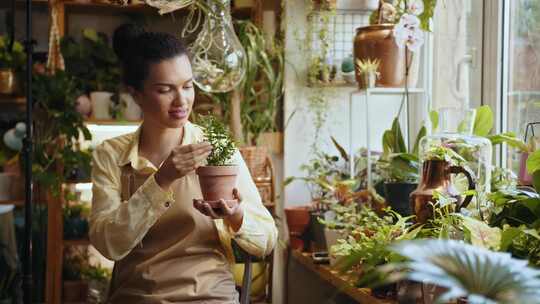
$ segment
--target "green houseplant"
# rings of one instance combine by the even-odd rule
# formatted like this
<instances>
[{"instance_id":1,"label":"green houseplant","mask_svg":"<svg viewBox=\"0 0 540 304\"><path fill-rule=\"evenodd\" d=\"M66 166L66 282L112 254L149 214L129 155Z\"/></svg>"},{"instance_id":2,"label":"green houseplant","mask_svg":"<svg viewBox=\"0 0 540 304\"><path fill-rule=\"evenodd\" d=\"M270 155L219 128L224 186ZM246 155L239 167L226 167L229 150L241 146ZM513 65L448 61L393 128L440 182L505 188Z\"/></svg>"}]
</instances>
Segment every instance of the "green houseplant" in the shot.
<instances>
[{"instance_id":1,"label":"green houseplant","mask_svg":"<svg viewBox=\"0 0 540 304\"><path fill-rule=\"evenodd\" d=\"M417 136L413 147L411 151L406 146L397 116L393 121L391 129L387 130L383 133L382 146L383 144L383 153L377 164L384 181L384 190L386 199L390 206L397 212L404 216L413 214L409 204L409 194L416 188L419 178L419 162L418 152L420 140L426 135L426 128L422 127Z\"/></svg>"},{"instance_id":2,"label":"green houseplant","mask_svg":"<svg viewBox=\"0 0 540 304\"><path fill-rule=\"evenodd\" d=\"M233 189L236 184L236 180L238 172L238 166L232 163L236 148L235 144L229 132L225 126L213 116L202 116L198 121L204 132L204 138L212 145L212 150L207 159L207 164L198 168L196 172L199 178L203 199L214 208L218 208L219 200L223 199L227 201L231 201L235 199L233 195Z\"/></svg>"},{"instance_id":3,"label":"green houseplant","mask_svg":"<svg viewBox=\"0 0 540 304\"><path fill-rule=\"evenodd\" d=\"M89 94L92 101L94 119L109 119L116 116L119 109L119 104L117 96L120 86L120 71L118 59L109 43L109 40L106 34L88 28L83 30L80 44L73 37L66 37L61 40L61 51L65 59L67 72L75 77L79 87L83 89L83 94Z\"/></svg>"},{"instance_id":4,"label":"green houseplant","mask_svg":"<svg viewBox=\"0 0 540 304\"><path fill-rule=\"evenodd\" d=\"M0 94L11 94L15 93L17 85L17 76L22 70L25 63L26 57L22 44L17 41L11 41L7 36L0 36Z\"/></svg>"},{"instance_id":5,"label":"green houseplant","mask_svg":"<svg viewBox=\"0 0 540 304\"><path fill-rule=\"evenodd\" d=\"M61 184L66 181L66 172L72 172L78 168L86 168L89 172L90 164L90 158L87 152L81 151L78 142L82 133L85 140L91 140L91 135L84 123L82 115L75 110L76 97L80 95L76 80L66 72L58 70L53 74L35 74L32 86L36 112L34 123L35 125L34 152L32 169L36 182L44 189L50 189L53 195L59 196L61 192Z\"/></svg>"},{"instance_id":6,"label":"green houseplant","mask_svg":"<svg viewBox=\"0 0 540 304\"><path fill-rule=\"evenodd\" d=\"M408 261L400 264L388 265L382 268L390 273L390 281L407 279L424 283L436 284L446 289L434 295L439 304L453 299L466 298L468 303L472 304L489 303L537 303L540 296L540 271L527 267L527 261L514 259L508 253L499 253L452 240L416 240L400 242L392 246L394 252L408 259Z\"/></svg>"}]
</instances>

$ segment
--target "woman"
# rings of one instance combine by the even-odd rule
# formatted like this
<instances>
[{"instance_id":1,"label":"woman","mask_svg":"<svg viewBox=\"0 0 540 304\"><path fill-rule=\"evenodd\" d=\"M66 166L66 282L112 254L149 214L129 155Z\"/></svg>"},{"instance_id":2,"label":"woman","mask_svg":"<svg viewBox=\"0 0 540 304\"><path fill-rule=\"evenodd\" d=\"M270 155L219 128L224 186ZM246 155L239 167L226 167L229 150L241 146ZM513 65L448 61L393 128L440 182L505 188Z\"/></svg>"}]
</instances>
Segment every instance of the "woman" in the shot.
<instances>
[{"instance_id":1,"label":"woman","mask_svg":"<svg viewBox=\"0 0 540 304\"><path fill-rule=\"evenodd\" d=\"M237 186L233 193L241 203L231 208L222 202L222 212L216 213L201 200L201 190L194 170L204 163L212 148L205 142L201 129L188 121L194 100L194 85L190 62L183 44L172 35L145 31L132 25L123 25L115 31L113 44L116 53L123 63L124 84L144 112L144 119L140 128L134 133L107 140L96 148L93 157L93 202L90 220L90 238L93 245L106 257L115 261L115 265L109 295L109 303L237 303L237 296L230 268L233 262L231 243L232 238L248 253L258 256L268 255L275 245L277 233L272 217L262 204L259 194L239 153L235 154L234 160L240 167Z\"/></svg>"}]
</instances>

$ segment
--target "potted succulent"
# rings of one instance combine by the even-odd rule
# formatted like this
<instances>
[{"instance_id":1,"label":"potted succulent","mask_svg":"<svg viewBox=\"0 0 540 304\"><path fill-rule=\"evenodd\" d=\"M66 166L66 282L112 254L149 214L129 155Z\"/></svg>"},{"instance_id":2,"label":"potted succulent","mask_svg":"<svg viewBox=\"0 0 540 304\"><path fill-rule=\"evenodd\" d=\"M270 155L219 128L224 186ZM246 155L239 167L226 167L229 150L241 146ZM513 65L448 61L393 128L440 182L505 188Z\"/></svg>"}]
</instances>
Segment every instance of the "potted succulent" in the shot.
<instances>
[{"instance_id":1,"label":"potted succulent","mask_svg":"<svg viewBox=\"0 0 540 304\"><path fill-rule=\"evenodd\" d=\"M11 41L7 36L0 36L0 94L14 94L17 87L17 73L21 71L25 63L25 53L22 44L16 41Z\"/></svg>"},{"instance_id":2,"label":"potted succulent","mask_svg":"<svg viewBox=\"0 0 540 304\"><path fill-rule=\"evenodd\" d=\"M358 28L354 40L354 55L357 60L376 59L380 60L380 76L376 82L376 87L403 87L407 83L407 87L415 87L418 78L419 64L419 56L413 53L418 53L424 41L424 31L430 31L429 24L430 20L433 16L437 0L397 0L394 5L381 0L378 9L371 14L369 26ZM358 82L360 82L360 72L357 67L356 72Z\"/></svg>"},{"instance_id":3,"label":"potted succulent","mask_svg":"<svg viewBox=\"0 0 540 304\"><path fill-rule=\"evenodd\" d=\"M236 181L238 172L238 166L232 163L232 158L236 151L236 146L225 126L214 117L209 115L198 118L198 121L204 132L204 137L212 146L212 151L207 159L207 164L198 168L195 173L198 175L203 198L213 208L219 208L219 200L223 199L228 203L234 200L233 190L236 185Z\"/></svg>"},{"instance_id":4,"label":"potted succulent","mask_svg":"<svg viewBox=\"0 0 540 304\"><path fill-rule=\"evenodd\" d=\"M342 77L345 82L350 84L355 83L355 79L354 70L355 70L354 65L354 59L351 54L351 56L344 58L341 65L341 69Z\"/></svg>"},{"instance_id":5,"label":"potted succulent","mask_svg":"<svg viewBox=\"0 0 540 304\"><path fill-rule=\"evenodd\" d=\"M395 118L392 124L392 128L384 132L383 137L383 154L376 164L384 178L384 190L386 200L392 208L394 210L403 216L408 216L412 214L410 207L409 200L410 193L416 189L419 178L419 168L418 147L420 139L425 136L426 132L425 126L421 128L417 136L413 149L409 152L405 144L398 118Z\"/></svg>"},{"instance_id":6,"label":"potted succulent","mask_svg":"<svg viewBox=\"0 0 540 304\"><path fill-rule=\"evenodd\" d=\"M359 78L359 88L362 89L374 88L376 83L376 79L378 78L380 74L378 71L380 63L379 59L372 60L368 58L364 60L357 60L357 68L359 72L360 77Z\"/></svg>"}]
</instances>

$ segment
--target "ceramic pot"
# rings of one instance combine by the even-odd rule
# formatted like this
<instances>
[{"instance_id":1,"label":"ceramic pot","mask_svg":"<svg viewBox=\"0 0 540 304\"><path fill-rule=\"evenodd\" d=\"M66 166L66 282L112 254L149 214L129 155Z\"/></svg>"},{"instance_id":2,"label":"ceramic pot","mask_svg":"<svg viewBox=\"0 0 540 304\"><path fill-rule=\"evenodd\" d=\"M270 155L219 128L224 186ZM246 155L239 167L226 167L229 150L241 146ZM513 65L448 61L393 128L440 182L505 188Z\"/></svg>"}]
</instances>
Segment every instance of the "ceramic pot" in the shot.
<instances>
[{"instance_id":1,"label":"ceramic pot","mask_svg":"<svg viewBox=\"0 0 540 304\"><path fill-rule=\"evenodd\" d=\"M458 212L462 208L468 206L474 195L469 195L462 199L457 191L453 186L451 182L451 174L456 174L461 173L465 175L468 181L468 190L475 190L475 184L470 173L462 167L458 166L451 166L449 162L441 160L425 160L422 169L421 181L415 191L411 192L410 199L411 209L416 216L416 221L420 223L424 223L432 217L432 202L436 201L433 195L436 191L457 199L455 211Z\"/></svg>"},{"instance_id":2,"label":"ceramic pot","mask_svg":"<svg viewBox=\"0 0 540 304\"><path fill-rule=\"evenodd\" d=\"M80 96L76 99L76 111L80 113L82 115L86 117L89 117L92 111L92 103L88 95L85 94Z\"/></svg>"},{"instance_id":3,"label":"ceramic pot","mask_svg":"<svg viewBox=\"0 0 540 304\"><path fill-rule=\"evenodd\" d=\"M7 94L12 95L15 91L15 75L13 69L0 69L0 94Z\"/></svg>"},{"instance_id":4,"label":"ceramic pot","mask_svg":"<svg viewBox=\"0 0 540 304\"><path fill-rule=\"evenodd\" d=\"M407 63L409 66L409 75L406 77L406 71L405 48L401 49L396 43L393 34L394 24L382 24L380 25L373 25L357 28L354 43L354 54L355 60L364 60L369 59L374 60L378 59L380 63L378 71L379 75L375 82L375 87L404 87L406 78L408 81L408 87L416 87L418 79L419 65L419 53L407 52ZM364 74L360 73L358 67L356 67L356 73L357 81L361 89L365 89L366 80Z\"/></svg>"},{"instance_id":5,"label":"ceramic pot","mask_svg":"<svg viewBox=\"0 0 540 304\"><path fill-rule=\"evenodd\" d=\"M384 191L386 200L393 210L403 216L409 216L413 214L409 203L410 199L410 195L416 188L418 184L408 183L384 183Z\"/></svg>"},{"instance_id":6,"label":"ceramic pot","mask_svg":"<svg viewBox=\"0 0 540 304\"><path fill-rule=\"evenodd\" d=\"M238 166L201 166L196 171L197 176L198 174L203 199L210 204L212 208L219 208L219 200L224 199L229 204L233 204L234 200L233 191L236 185L238 170Z\"/></svg>"},{"instance_id":7,"label":"ceramic pot","mask_svg":"<svg viewBox=\"0 0 540 304\"><path fill-rule=\"evenodd\" d=\"M318 218L324 218L324 211L310 211L309 239L310 239L312 246L311 245L312 252L328 251L325 236L325 225L319 222Z\"/></svg>"},{"instance_id":8,"label":"ceramic pot","mask_svg":"<svg viewBox=\"0 0 540 304\"><path fill-rule=\"evenodd\" d=\"M125 105L122 108L124 120L125 119L129 121L137 121L141 119L142 117L142 111L140 107L129 93L122 93L120 94L120 98L121 104Z\"/></svg>"},{"instance_id":9,"label":"ceramic pot","mask_svg":"<svg viewBox=\"0 0 540 304\"><path fill-rule=\"evenodd\" d=\"M520 165L518 177L519 183L521 185L532 185L532 176L528 173L526 168L526 164L529 154L528 152L522 152L520 155Z\"/></svg>"},{"instance_id":10,"label":"ceramic pot","mask_svg":"<svg viewBox=\"0 0 540 304\"><path fill-rule=\"evenodd\" d=\"M329 254L330 261L330 265L333 266L337 263L337 258L332 253L332 246L338 244L338 239L345 239L347 236L345 230L331 229L325 228L324 232L325 236L326 244Z\"/></svg>"},{"instance_id":11,"label":"ceramic pot","mask_svg":"<svg viewBox=\"0 0 540 304\"><path fill-rule=\"evenodd\" d=\"M112 119L110 111L111 102L112 104L111 98L114 94L110 92L91 92L90 97L92 104L92 115L94 119L101 120L108 120Z\"/></svg>"}]
</instances>

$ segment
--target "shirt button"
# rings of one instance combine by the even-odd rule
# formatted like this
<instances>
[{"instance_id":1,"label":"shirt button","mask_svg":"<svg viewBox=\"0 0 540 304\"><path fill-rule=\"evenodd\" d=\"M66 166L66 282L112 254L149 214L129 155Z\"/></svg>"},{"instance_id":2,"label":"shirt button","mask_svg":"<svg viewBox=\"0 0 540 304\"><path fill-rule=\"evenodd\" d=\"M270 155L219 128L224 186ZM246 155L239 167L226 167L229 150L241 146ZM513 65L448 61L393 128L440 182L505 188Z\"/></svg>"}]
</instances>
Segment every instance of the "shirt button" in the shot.
<instances>
[{"instance_id":1,"label":"shirt button","mask_svg":"<svg viewBox=\"0 0 540 304\"><path fill-rule=\"evenodd\" d=\"M164 202L166 203L164 204L167 209L170 205L170 202L166 201L168 202Z\"/></svg>"}]
</instances>

